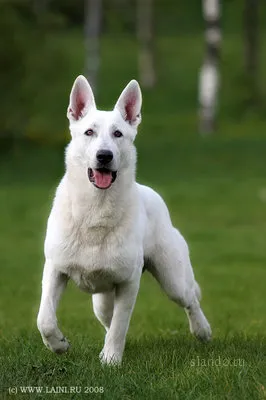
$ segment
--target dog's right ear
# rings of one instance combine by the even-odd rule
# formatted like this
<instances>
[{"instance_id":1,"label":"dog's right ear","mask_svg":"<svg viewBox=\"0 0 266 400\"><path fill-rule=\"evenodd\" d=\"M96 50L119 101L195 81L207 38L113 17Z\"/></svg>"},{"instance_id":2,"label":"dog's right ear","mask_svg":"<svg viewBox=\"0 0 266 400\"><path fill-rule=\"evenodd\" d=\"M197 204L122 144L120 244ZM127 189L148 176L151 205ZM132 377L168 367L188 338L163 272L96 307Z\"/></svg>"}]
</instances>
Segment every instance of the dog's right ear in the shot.
<instances>
[{"instance_id":1,"label":"dog's right ear","mask_svg":"<svg viewBox=\"0 0 266 400\"><path fill-rule=\"evenodd\" d=\"M92 108L96 108L94 97L92 90L87 80L84 76L80 75L76 79L71 90L69 108L68 106L67 115L69 121L77 121L84 117L88 112Z\"/></svg>"},{"instance_id":2,"label":"dog's right ear","mask_svg":"<svg viewBox=\"0 0 266 400\"><path fill-rule=\"evenodd\" d=\"M140 87L136 80L131 80L125 88L121 94L115 106L116 109L118 109L125 121L134 126L138 126L141 121L141 116L140 111L141 113L142 97Z\"/></svg>"}]
</instances>

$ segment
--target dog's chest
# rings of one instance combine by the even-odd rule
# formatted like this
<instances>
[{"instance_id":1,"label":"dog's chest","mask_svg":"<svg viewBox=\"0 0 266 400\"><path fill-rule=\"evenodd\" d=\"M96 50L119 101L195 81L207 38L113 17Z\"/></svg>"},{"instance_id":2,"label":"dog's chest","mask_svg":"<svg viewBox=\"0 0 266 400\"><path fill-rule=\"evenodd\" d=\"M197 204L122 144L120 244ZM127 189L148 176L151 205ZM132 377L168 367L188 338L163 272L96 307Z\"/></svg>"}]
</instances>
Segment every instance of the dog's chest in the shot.
<instances>
[{"instance_id":1,"label":"dog's chest","mask_svg":"<svg viewBox=\"0 0 266 400\"><path fill-rule=\"evenodd\" d=\"M66 268L66 272L69 277L74 281L79 288L83 290L91 293L104 292L112 290L117 282L118 278L113 272L109 270L104 268L97 270L90 270L86 269L79 265L71 265Z\"/></svg>"},{"instance_id":2,"label":"dog's chest","mask_svg":"<svg viewBox=\"0 0 266 400\"><path fill-rule=\"evenodd\" d=\"M53 245L49 247L49 252L55 264L60 271L67 274L81 289L94 293L111 290L117 284L129 278L138 264L140 249L133 237L128 234L123 234L123 229L115 228L110 228L98 226L90 229L86 228L86 224L77 227L72 225L71 229L62 231L60 235L57 235L56 245L53 239Z\"/></svg>"}]
</instances>

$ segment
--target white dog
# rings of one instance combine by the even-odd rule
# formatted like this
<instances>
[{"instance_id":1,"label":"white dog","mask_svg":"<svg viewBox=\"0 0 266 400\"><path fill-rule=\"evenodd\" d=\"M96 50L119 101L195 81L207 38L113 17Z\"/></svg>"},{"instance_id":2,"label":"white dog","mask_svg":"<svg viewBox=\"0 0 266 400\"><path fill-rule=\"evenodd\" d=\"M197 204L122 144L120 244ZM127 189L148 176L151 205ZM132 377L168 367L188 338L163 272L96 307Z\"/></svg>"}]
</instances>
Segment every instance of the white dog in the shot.
<instances>
[{"instance_id":1,"label":"white dog","mask_svg":"<svg viewBox=\"0 0 266 400\"><path fill-rule=\"evenodd\" d=\"M49 349L57 353L65 352L69 348L69 343L58 328L56 314L57 305L69 278L73 279L80 288L93 294L93 308L96 316L106 330L105 342L100 358L103 363L112 364L121 362L128 328L139 288L142 271L144 264L157 280L170 299L184 307L188 317L191 331L199 339L208 341L211 337L211 328L200 307L200 289L195 280L189 257L188 247L183 237L172 225L167 207L161 197L151 189L135 182L136 151L133 144L141 118L140 114L142 99L140 88L136 81L132 80L123 91L112 111L97 111L91 86L82 75L76 79L71 92L68 113L72 138L66 152L66 172L57 190L52 210L49 218L45 246L45 262L42 285L42 295L37 324L44 343Z\"/></svg>"}]
</instances>

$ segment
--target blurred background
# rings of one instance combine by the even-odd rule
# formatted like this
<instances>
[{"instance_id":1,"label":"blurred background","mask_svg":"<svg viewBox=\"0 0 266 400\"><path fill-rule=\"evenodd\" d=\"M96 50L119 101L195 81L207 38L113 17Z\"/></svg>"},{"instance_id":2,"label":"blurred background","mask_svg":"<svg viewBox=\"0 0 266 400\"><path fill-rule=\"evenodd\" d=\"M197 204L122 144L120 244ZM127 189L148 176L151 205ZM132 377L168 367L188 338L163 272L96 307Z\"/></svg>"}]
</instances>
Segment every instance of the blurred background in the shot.
<instances>
[{"instance_id":1,"label":"blurred background","mask_svg":"<svg viewBox=\"0 0 266 400\"><path fill-rule=\"evenodd\" d=\"M1 61L1 106L2 124L0 138L8 141L22 139L37 143L54 145L66 142L69 138L65 114L70 88L76 75L82 73L88 77L97 94L99 107L111 107L123 86L133 77L140 80L144 93L144 122L152 120L155 127L174 130L177 136L187 137L196 134L198 130L204 133L220 130L221 135L232 135L242 137L254 130L254 124L262 122L265 116L265 36L266 6L259 0L222 0L187 1L159 0L2 0L0 21L1 37L0 47ZM219 116L215 122L198 121L214 113L215 104Z\"/></svg>"},{"instance_id":2,"label":"blurred background","mask_svg":"<svg viewBox=\"0 0 266 400\"><path fill-rule=\"evenodd\" d=\"M36 332L35 321L39 301L45 227L55 189L64 171L64 147L70 138L66 116L69 95L74 79L81 73L86 75L94 88L98 108L111 109L125 85L134 77L140 81L143 92L143 120L136 141L138 152L138 180L159 191L169 206L173 221L188 240L196 276L203 289L205 310L218 335L233 331L266 332L265 302L266 226L266 4L257 0L190 1L180 0L2 0L0 16L0 108L1 118L0 141L1 156L0 165L0 253L1 265L0 298L0 331L18 331L31 328ZM176 331L177 327L187 333L187 324L182 313L177 314L175 306L169 304L149 275L145 274L131 329L135 335L150 332ZM82 293L72 286L60 308L61 321L71 332L72 326L88 329L88 317L96 333L99 328Z\"/></svg>"}]
</instances>

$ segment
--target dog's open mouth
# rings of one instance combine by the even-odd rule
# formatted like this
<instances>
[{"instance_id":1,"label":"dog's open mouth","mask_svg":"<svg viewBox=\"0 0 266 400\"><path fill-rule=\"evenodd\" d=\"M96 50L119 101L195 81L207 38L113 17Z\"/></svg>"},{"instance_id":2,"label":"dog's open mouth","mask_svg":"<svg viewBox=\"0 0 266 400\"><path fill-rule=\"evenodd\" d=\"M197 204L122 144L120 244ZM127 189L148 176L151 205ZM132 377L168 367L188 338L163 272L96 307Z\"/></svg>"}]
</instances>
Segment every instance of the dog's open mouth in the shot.
<instances>
[{"instance_id":1,"label":"dog's open mouth","mask_svg":"<svg viewBox=\"0 0 266 400\"><path fill-rule=\"evenodd\" d=\"M115 180L117 176L117 171L112 171L106 168L93 169L89 168L88 171L88 175L90 182L92 182L97 188L102 189L108 189L112 184Z\"/></svg>"}]
</instances>

